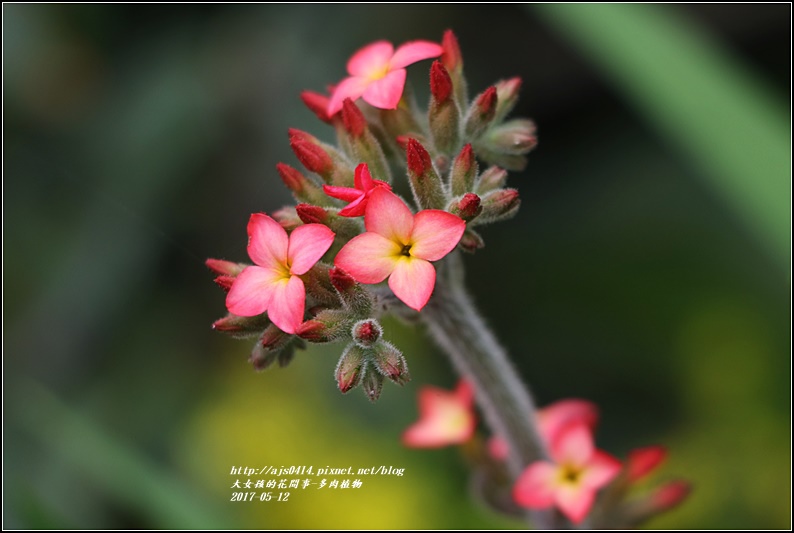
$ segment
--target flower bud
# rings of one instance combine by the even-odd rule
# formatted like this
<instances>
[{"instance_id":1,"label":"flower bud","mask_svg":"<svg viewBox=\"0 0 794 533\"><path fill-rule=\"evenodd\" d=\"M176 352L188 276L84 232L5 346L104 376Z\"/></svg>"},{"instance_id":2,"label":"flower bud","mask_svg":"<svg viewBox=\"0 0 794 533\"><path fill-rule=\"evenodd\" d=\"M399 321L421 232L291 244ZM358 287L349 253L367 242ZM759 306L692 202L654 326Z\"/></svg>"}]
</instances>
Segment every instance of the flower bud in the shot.
<instances>
[{"instance_id":1,"label":"flower bud","mask_svg":"<svg viewBox=\"0 0 794 533\"><path fill-rule=\"evenodd\" d=\"M215 273L232 277L235 277L243 271L248 265L218 259L208 258L205 262L206 266Z\"/></svg>"},{"instance_id":2,"label":"flower bud","mask_svg":"<svg viewBox=\"0 0 794 533\"><path fill-rule=\"evenodd\" d=\"M298 327L296 334L301 338L314 343L322 343L331 342L346 334L349 330L351 322L349 312L339 309L325 309L316 315L316 317L305 322Z\"/></svg>"},{"instance_id":3,"label":"flower bud","mask_svg":"<svg viewBox=\"0 0 794 533\"><path fill-rule=\"evenodd\" d=\"M429 126L435 149L443 154L450 154L459 143L459 111L454 101L450 98L453 88L449 74L440 61L434 61L430 73L431 97L428 115Z\"/></svg>"},{"instance_id":4,"label":"flower bud","mask_svg":"<svg viewBox=\"0 0 794 533\"><path fill-rule=\"evenodd\" d=\"M277 359L279 354L279 350L271 350L264 347L261 342L257 342L253 348L250 356L248 360L254 367L255 371L263 371L270 367Z\"/></svg>"},{"instance_id":5,"label":"flower bud","mask_svg":"<svg viewBox=\"0 0 794 533\"><path fill-rule=\"evenodd\" d=\"M324 225L328 227L339 237L346 240L353 237L361 232L360 222L352 218L340 216L338 208L325 208L313 205L305 204L299 204L296 208L296 212L301 221L307 224L315 223Z\"/></svg>"},{"instance_id":6,"label":"flower bud","mask_svg":"<svg viewBox=\"0 0 794 533\"><path fill-rule=\"evenodd\" d=\"M275 220L288 232L303 224L297 214L295 207L291 206L286 206L272 213L272 218Z\"/></svg>"},{"instance_id":7,"label":"flower bud","mask_svg":"<svg viewBox=\"0 0 794 533\"><path fill-rule=\"evenodd\" d=\"M310 171L321 175L325 179L333 170L333 162L330 156L318 145L308 141L296 138L289 143L298 160Z\"/></svg>"},{"instance_id":8,"label":"flower bud","mask_svg":"<svg viewBox=\"0 0 794 533\"><path fill-rule=\"evenodd\" d=\"M319 304L321 309L327 307L333 307L335 308L339 306L339 298L329 278L328 265L318 261L308 272L300 276L303 281L305 287L306 295ZM317 312L312 315L316 316Z\"/></svg>"},{"instance_id":9,"label":"flower bud","mask_svg":"<svg viewBox=\"0 0 794 533\"><path fill-rule=\"evenodd\" d=\"M499 151L482 139L475 143L475 147L478 157L482 160L492 165L498 166L510 171L521 171L525 169L527 164L527 160L525 156L521 155L506 153Z\"/></svg>"},{"instance_id":10,"label":"flower bud","mask_svg":"<svg viewBox=\"0 0 794 533\"><path fill-rule=\"evenodd\" d=\"M362 388L366 396L371 402L375 402L379 397L383 388L384 376L371 365L367 365L364 370L364 374L362 378Z\"/></svg>"},{"instance_id":11,"label":"flower bud","mask_svg":"<svg viewBox=\"0 0 794 533\"><path fill-rule=\"evenodd\" d=\"M346 348L339 360L335 370L335 377L339 389L342 393L346 393L353 388L357 386L365 369L365 350L353 343L351 343Z\"/></svg>"},{"instance_id":12,"label":"flower bud","mask_svg":"<svg viewBox=\"0 0 794 533\"><path fill-rule=\"evenodd\" d=\"M353 325L351 332L354 342L360 346L366 348L373 346L380 338L383 332L382 327L376 320L370 318L359 321Z\"/></svg>"},{"instance_id":13,"label":"flower bud","mask_svg":"<svg viewBox=\"0 0 794 533\"><path fill-rule=\"evenodd\" d=\"M388 342L384 341L380 341L373 347L373 353L372 362L380 373L394 382L402 386L411 379L406 360L402 354L395 346Z\"/></svg>"},{"instance_id":14,"label":"flower bud","mask_svg":"<svg viewBox=\"0 0 794 533\"><path fill-rule=\"evenodd\" d=\"M525 154L534 148L537 144L536 129L535 124L531 120L517 119L502 124L491 129L480 142L489 150L500 154L515 155L521 155Z\"/></svg>"},{"instance_id":15,"label":"flower bud","mask_svg":"<svg viewBox=\"0 0 794 533\"><path fill-rule=\"evenodd\" d=\"M325 95L311 91L306 90L300 93L300 98L309 110L313 112L320 120L327 123L332 123L332 118L328 115L327 110L330 99Z\"/></svg>"},{"instance_id":16,"label":"flower bud","mask_svg":"<svg viewBox=\"0 0 794 533\"><path fill-rule=\"evenodd\" d=\"M629 452L626 463L626 474L628 483L635 483L649 474L659 466L666 459L667 453L666 449L662 446L655 445L633 450Z\"/></svg>"},{"instance_id":17,"label":"flower bud","mask_svg":"<svg viewBox=\"0 0 794 533\"><path fill-rule=\"evenodd\" d=\"M225 275L221 275L214 278L214 282L222 289L226 292L230 290L236 278L236 277Z\"/></svg>"},{"instance_id":18,"label":"flower bud","mask_svg":"<svg viewBox=\"0 0 794 533\"><path fill-rule=\"evenodd\" d=\"M321 207L304 203L302 203L297 205L295 209L298 216L303 223L308 224L314 223L323 224L328 220L329 216L327 211Z\"/></svg>"},{"instance_id":19,"label":"flower bud","mask_svg":"<svg viewBox=\"0 0 794 533\"><path fill-rule=\"evenodd\" d=\"M477 217L482 211L481 200L478 195L471 193L467 193L460 198L452 201L446 210L459 217L466 222L468 222Z\"/></svg>"},{"instance_id":20,"label":"flower bud","mask_svg":"<svg viewBox=\"0 0 794 533\"><path fill-rule=\"evenodd\" d=\"M482 211L479 217L472 223L475 225L481 225L507 219L516 215L520 204L520 200L518 191L514 189L501 189L488 193L482 197Z\"/></svg>"},{"instance_id":21,"label":"flower bud","mask_svg":"<svg viewBox=\"0 0 794 533\"><path fill-rule=\"evenodd\" d=\"M338 267L334 267L329 270L329 277L331 283L337 291L346 309L350 311L353 316L360 317L370 316L374 305L372 294L358 283L343 270Z\"/></svg>"},{"instance_id":22,"label":"flower bud","mask_svg":"<svg viewBox=\"0 0 794 533\"><path fill-rule=\"evenodd\" d=\"M682 480L677 480L665 484L652 494L651 499L652 507L658 512L663 512L671 509L683 502L691 492L692 487L689 482Z\"/></svg>"},{"instance_id":23,"label":"flower bud","mask_svg":"<svg viewBox=\"0 0 794 533\"><path fill-rule=\"evenodd\" d=\"M358 284L355 279L350 276L347 272L340 268L335 266L329 270L329 277L332 284L340 293L348 293L353 291L353 290Z\"/></svg>"},{"instance_id":24,"label":"flower bud","mask_svg":"<svg viewBox=\"0 0 794 533\"><path fill-rule=\"evenodd\" d=\"M496 83L497 99L496 115L494 121L498 123L508 115L516 105L522 82L521 77L515 77L507 80L502 80Z\"/></svg>"},{"instance_id":25,"label":"flower bud","mask_svg":"<svg viewBox=\"0 0 794 533\"><path fill-rule=\"evenodd\" d=\"M471 144L466 144L456 158L453 164L451 176L451 186L453 195L458 196L473 191L478 168L476 160Z\"/></svg>"},{"instance_id":26,"label":"flower bud","mask_svg":"<svg viewBox=\"0 0 794 533\"><path fill-rule=\"evenodd\" d=\"M278 163L276 166L278 172L286 186L292 191L293 195L298 202L303 202L322 205L331 205L329 198L323 192L321 188L295 168L283 163Z\"/></svg>"},{"instance_id":27,"label":"flower bud","mask_svg":"<svg viewBox=\"0 0 794 533\"><path fill-rule=\"evenodd\" d=\"M291 336L278 328L274 324L270 324L265 330L259 342L265 348L271 350L277 350L284 347Z\"/></svg>"},{"instance_id":28,"label":"flower bud","mask_svg":"<svg viewBox=\"0 0 794 533\"><path fill-rule=\"evenodd\" d=\"M507 172L502 168L495 166L491 166L482 173L476 181L475 192L481 195L494 190L503 188L507 180Z\"/></svg>"},{"instance_id":29,"label":"flower bud","mask_svg":"<svg viewBox=\"0 0 794 533\"><path fill-rule=\"evenodd\" d=\"M349 165L345 156L334 147L321 142L315 137L303 131L292 128L289 131L290 145L299 161L309 170L321 176L326 183L341 186L351 186L353 182L353 170Z\"/></svg>"},{"instance_id":30,"label":"flower bud","mask_svg":"<svg viewBox=\"0 0 794 533\"><path fill-rule=\"evenodd\" d=\"M495 116L497 101L496 87L492 86L476 97L472 105L469 110L465 127L465 132L468 139L476 139L484 133L492 123Z\"/></svg>"},{"instance_id":31,"label":"flower bud","mask_svg":"<svg viewBox=\"0 0 794 533\"><path fill-rule=\"evenodd\" d=\"M343 124L346 131L354 138L360 138L367 129L367 122L363 114L360 110L350 98L346 98L343 102L342 113Z\"/></svg>"},{"instance_id":32,"label":"flower bud","mask_svg":"<svg viewBox=\"0 0 794 533\"><path fill-rule=\"evenodd\" d=\"M441 61L443 65L449 73L453 86L454 97L459 109L464 110L468 103L467 86L465 78L463 75L463 61L457 38L451 30L446 30L442 39L442 51Z\"/></svg>"},{"instance_id":33,"label":"flower bud","mask_svg":"<svg viewBox=\"0 0 794 533\"><path fill-rule=\"evenodd\" d=\"M467 228L462 237L459 243L459 247L465 252L470 253L475 253L479 249L483 248L485 245L483 238L477 232L470 228Z\"/></svg>"},{"instance_id":34,"label":"flower bud","mask_svg":"<svg viewBox=\"0 0 794 533\"><path fill-rule=\"evenodd\" d=\"M420 143L413 139L409 139L406 148L408 172L414 197L420 209L443 209L446 205L446 198L441 181L433 166L429 153Z\"/></svg>"},{"instance_id":35,"label":"flower bud","mask_svg":"<svg viewBox=\"0 0 794 533\"><path fill-rule=\"evenodd\" d=\"M215 321L212 325L213 329L230 335L236 338L248 338L257 335L261 335L266 327L267 328L270 322L265 314L252 317L243 317L231 314Z\"/></svg>"},{"instance_id":36,"label":"flower bud","mask_svg":"<svg viewBox=\"0 0 794 533\"><path fill-rule=\"evenodd\" d=\"M347 141L354 159L361 162L367 163L372 174L387 183L391 181L391 171L385 157L382 147L369 128L367 120L362 112L351 99L345 98L341 113L345 131L347 135Z\"/></svg>"}]
</instances>

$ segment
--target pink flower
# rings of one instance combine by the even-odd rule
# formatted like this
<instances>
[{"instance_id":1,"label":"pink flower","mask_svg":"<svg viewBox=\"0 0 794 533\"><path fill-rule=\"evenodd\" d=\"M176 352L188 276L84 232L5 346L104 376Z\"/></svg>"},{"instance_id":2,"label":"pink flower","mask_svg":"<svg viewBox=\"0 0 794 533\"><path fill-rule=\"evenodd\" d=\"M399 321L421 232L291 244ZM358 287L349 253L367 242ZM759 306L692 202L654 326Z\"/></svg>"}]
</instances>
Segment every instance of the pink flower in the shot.
<instances>
[{"instance_id":1,"label":"pink flower","mask_svg":"<svg viewBox=\"0 0 794 533\"><path fill-rule=\"evenodd\" d=\"M372 191L379 187L391 190L390 184L380 180L374 180L371 176L366 163L361 163L356 167L354 180L355 188L341 187L337 186L323 185L323 190L328 196L349 202L351 202L339 212L339 215L347 217L358 217L364 215L367 203Z\"/></svg>"},{"instance_id":2,"label":"pink flower","mask_svg":"<svg viewBox=\"0 0 794 533\"><path fill-rule=\"evenodd\" d=\"M439 260L455 248L465 229L465 224L460 218L445 211L428 209L413 215L407 205L393 193L382 187L377 187L371 192L365 214L366 232L351 239L337 254L335 264L346 271L358 282L368 284L380 283L389 276L389 286L397 297L410 307L418 311L425 306L434 289L436 273L430 262Z\"/></svg>"},{"instance_id":3,"label":"pink flower","mask_svg":"<svg viewBox=\"0 0 794 533\"><path fill-rule=\"evenodd\" d=\"M629 452L626 463L626 475L629 483L635 483L649 474L664 462L667 456L667 451L663 446L655 445L635 449Z\"/></svg>"},{"instance_id":4,"label":"pink flower","mask_svg":"<svg viewBox=\"0 0 794 533\"><path fill-rule=\"evenodd\" d=\"M328 227L318 224L308 224L297 227L289 236L280 224L265 214L257 213L251 216L247 229L249 238L248 254L257 266L248 266L236 278L227 296L226 304L230 313L240 316L255 316L267 311L269 319L282 331L293 335L303 321L305 305L305 287L299 276L306 273L329 249L334 239L334 234Z\"/></svg>"},{"instance_id":5,"label":"pink flower","mask_svg":"<svg viewBox=\"0 0 794 533\"><path fill-rule=\"evenodd\" d=\"M474 433L476 425L476 419L473 412L473 388L468 382L461 380L454 391L449 391L429 386L423 387L419 392L419 404L420 420L406 430L401 438L406 446L417 448L436 448L452 445L462 444L468 441Z\"/></svg>"},{"instance_id":6,"label":"pink flower","mask_svg":"<svg viewBox=\"0 0 794 533\"><path fill-rule=\"evenodd\" d=\"M556 505L573 523L578 524L585 518L593 504L597 490L604 486L617 476L621 468L620 461L608 454L595 448L591 431L586 424L579 422L570 424L559 431L555 439L551 444L550 451L553 462L539 461L530 464L519 477L514 487L513 494L514 499L519 505L533 509L544 509Z\"/></svg>"},{"instance_id":7,"label":"pink flower","mask_svg":"<svg viewBox=\"0 0 794 533\"><path fill-rule=\"evenodd\" d=\"M406 77L405 67L418 61L440 56L444 50L440 45L426 41L414 41L403 44L395 51L393 45L386 41L377 41L358 50L347 63L347 69L350 77L344 79L335 87L328 105L328 115L333 116L341 110L343 99L348 98L355 100L361 96L368 103L375 107L385 109L395 109L399 102L404 88Z\"/></svg>"},{"instance_id":8,"label":"pink flower","mask_svg":"<svg viewBox=\"0 0 794 533\"><path fill-rule=\"evenodd\" d=\"M570 398L557 401L543 408L537 410L536 417L540 433L546 443L553 443L560 431L572 423L582 423L589 428L591 432L595 429L599 416L598 407L592 402L582 399ZM494 435L489 440L487 444L490 455L497 460L505 460L509 453L508 445L501 437Z\"/></svg>"}]
</instances>

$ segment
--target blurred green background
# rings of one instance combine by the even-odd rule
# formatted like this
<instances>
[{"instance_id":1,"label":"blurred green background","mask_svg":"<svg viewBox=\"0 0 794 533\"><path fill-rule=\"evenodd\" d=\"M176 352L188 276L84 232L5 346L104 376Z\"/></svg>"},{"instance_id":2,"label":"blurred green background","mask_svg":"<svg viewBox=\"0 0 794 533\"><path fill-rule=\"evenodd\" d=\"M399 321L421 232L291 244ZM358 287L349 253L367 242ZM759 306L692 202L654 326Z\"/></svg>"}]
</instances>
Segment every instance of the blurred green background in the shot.
<instances>
[{"instance_id":1,"label":"blurred green background","mask_svg":"<svg viewBox=\"0 0 794 533\"><path fill-rule=\"evenodd\" d=\"M278 161L296 163L287 143L287 127L301 127L329 140L333 135L297 99L300 89L320 90L343 77L348 54L374 40L438 39L447 27L458 33L471 88L476 93L498 79L518 75L525 81L516 115L535 118L541 141L525 172L511 175L525 202L516 220L485 229L486 249L467 259L472 293L542 405L564 397L587 397L602 406L599 446L621 456L634 447L657 442L670 447L670 460L656 478L687 477L696 488L688 503L649 525L661 528L789 528L791 508L790 315L790 4L629 6L327 5L3 5L4 178L3 182L4 524L5 528L517 528L523 524L498 516L470 498L465 464L457 450L409 451L398 442L402 431L416 419L416 392L423 383L451 387L456 379L444 358L419 331L389 322L386 335L406 352L414 380L402 390L389 384L375 406L357 391L342 397L331 377L340 346L301 352L290 367L256 374L246 362L250 346L210 331L211 321L224 314L223 295L202 263L207 256L245 261L245 224L251 212L274 210L291 201L273 168ZM293 490L289 502L231 502L231 466L405 467L404 477L366 477L360 490ZM426 93L428 63L409 69L420 95Z\"/></svg>"}]
</instances>

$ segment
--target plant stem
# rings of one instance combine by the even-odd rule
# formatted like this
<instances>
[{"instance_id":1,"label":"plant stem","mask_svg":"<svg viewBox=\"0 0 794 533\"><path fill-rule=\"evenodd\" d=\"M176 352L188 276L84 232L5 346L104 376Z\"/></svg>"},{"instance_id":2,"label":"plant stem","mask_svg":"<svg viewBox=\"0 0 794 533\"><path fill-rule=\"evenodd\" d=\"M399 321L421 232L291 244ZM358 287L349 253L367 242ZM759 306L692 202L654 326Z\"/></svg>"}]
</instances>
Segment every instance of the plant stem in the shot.
<instances>
[{"instance_id":1,"label":"plant stem","mask_svg":"<svg viewBox=\"0 0 794 533\"><path fill-rule=\"evenodd\" d=\"M438 344L447 355L460 375L474 385L477 402L491 431L505 440L510 451L507 463L513 482L528 464L548 458L546 447L540 436L535 419L535 404L527 388L521 380L505 351L480 316L467 293L463 281L463 266L459 253L455 252L442 262L437 263L438 273L434 295L420 314ZM558 525L551 512L533 512L530 516L536 527L546 529Z\"/></svg>"}]
</instances>

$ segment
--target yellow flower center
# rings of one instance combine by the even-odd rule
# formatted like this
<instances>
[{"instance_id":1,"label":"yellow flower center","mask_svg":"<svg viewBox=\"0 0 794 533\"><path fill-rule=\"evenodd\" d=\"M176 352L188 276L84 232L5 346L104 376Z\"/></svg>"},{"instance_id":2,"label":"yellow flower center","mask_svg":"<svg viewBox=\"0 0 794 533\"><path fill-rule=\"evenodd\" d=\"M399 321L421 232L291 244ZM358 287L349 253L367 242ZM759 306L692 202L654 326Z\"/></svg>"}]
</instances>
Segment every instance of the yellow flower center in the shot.
<instances>
[{"instance_id":1,"label":"yellow flower center","mask_svg":"<svg viewBox=\"0 0 794 533\"><path fill-rule=\"evenodd\" d=\"M390 72L390 67L388 63L384 63L383 65L378 67L374 68L368 73L367 78L370 82L378 80L386 76Z\"/></svg>"},{"instance_id":2,"label":"yellow flower center","mask_svg":"<svg viewBox=\"0 0 794 533\"><path fill-rule=\"evenodd\" d=\"M563 464L559 469L558 476L558 480L563 484L575 485L575 484L579 483L583 470L579 467L569 464Z\"/></svg>"}]
</instances>

